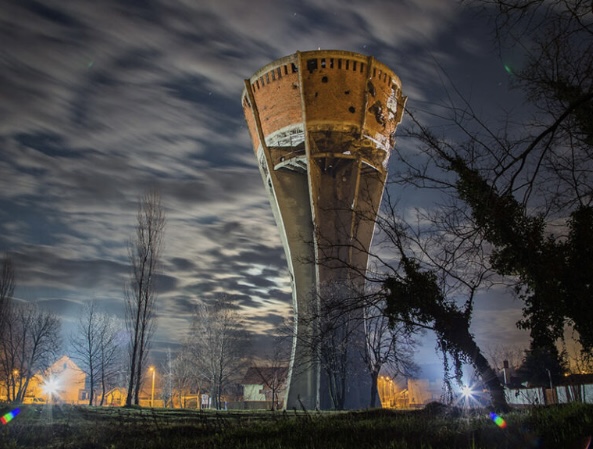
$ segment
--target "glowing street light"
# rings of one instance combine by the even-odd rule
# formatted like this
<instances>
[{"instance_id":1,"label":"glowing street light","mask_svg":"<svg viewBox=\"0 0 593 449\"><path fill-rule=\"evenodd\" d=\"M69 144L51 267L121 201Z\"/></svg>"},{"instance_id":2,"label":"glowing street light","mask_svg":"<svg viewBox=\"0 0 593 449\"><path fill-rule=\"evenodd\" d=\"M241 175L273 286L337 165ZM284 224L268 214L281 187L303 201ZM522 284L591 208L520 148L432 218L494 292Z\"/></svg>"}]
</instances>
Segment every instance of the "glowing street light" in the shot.
<instances>
[{"instance_id":1,"label":"glowing street light","mask_svg":"<svg viewBox=\"0 0 593 449\"><path fill-rule=\"evenodd\" d=\"M468 398L472 396L473 396L473 391L471 387L466 385L465 385L461 387L461 392L463 396L463 397Z\"/></svg>"},{"instance_id":2,"label":"glowing street light","mask_svg":"<svg viewBox=\"0 0 593 449\"><path fill-rule=\"evenodd\" d=\"M17 378L19 374L19 370L15 368L12 373L12 382L13 380L12 395L15 400L16 398L16 392Z\"/></svg>"},{"instance_id":3,"label":"glowing street light","mask_svg":"<svg viewBox=\"0 0 593 449\"><path fill-rule=\"evenodd\" d=\"M148 368L150 369L148 370L152 371L152 380L151 399L151 408L154 408L154 397L155 379L155 371L156 373L154 366L152 366Z\"/></svg>"}]
</instances>

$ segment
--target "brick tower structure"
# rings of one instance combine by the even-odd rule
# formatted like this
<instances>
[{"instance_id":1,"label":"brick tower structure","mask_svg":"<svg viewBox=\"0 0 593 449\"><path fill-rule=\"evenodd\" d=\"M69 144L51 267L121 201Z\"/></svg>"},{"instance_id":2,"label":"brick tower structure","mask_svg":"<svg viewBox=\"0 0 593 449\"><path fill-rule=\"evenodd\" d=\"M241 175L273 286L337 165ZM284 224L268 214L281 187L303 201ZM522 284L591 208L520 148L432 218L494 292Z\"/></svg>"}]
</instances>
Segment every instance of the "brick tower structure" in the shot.
<instances>
[{"instance_id":1,"label":"brick tower structure","mask_svg":"<svg viewBox=\"0 0 593 449\"><path fill-rule=\"evenodd\" d=\"M292 286L295 326L286 407L332 408L328 393L329 381L324 375L319 356L320 350L307 343L318 330L315 322L305 318L307 311L319 309L319 302L325 288L336 291L335 285L362 285L374 228L374 222L382 197L390 152L393 147L396 128L401 120L406 98L402 96L400 79L387 67L373 58L351 52L322 50L296 53L266 65L245 82L242 103L252 142L285 250ZM353 366L347 381L345 408L368 407L370 389L359 384L364 366L353 358L364 349L364 342L353 339L359 347L350 352Z\"/></svg>"}]
</instances>

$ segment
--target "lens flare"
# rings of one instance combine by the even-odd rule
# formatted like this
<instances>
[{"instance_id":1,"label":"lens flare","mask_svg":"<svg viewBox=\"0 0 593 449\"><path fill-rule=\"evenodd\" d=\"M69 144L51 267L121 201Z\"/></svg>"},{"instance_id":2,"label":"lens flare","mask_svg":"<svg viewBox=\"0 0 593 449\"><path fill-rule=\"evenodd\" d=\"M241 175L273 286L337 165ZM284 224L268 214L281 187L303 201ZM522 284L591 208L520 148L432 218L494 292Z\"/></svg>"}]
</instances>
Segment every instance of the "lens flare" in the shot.
<instances>
[{"instance_id":1,"label":"lens flare","mask_svg":"<svg viewBox=\"0 0 593 449\"><path fill-rule=\"evenodd\" d=\"M4 426L20 413L20 409L17 408L13 410L0 417L0 421Z\"/></svg>"},{"instance_id":2,"label":"lens flare","mask_svg":"<svg viewBox=\"0 0 593 449\"><path fill-rule=\"evenodd\" d=\"M463 386L461 389L461 393L463 397L468 398L472 397L474 394L474 392L471 386Z\"/></svg>"},{"instance_id":3,"label":"lens flare","mask_svg":"<svg viewBox=\"0 0 593 449\"><path fill-rule=\"evenodd\" d=\"M490 412L490 417L498 427L503 428L503 429L506 428L507 424L505 420L494 412Z\"/></svg>"},{"instance_id":4,"label":"lens flare","mask_svg":"<svg viewBox=\"0 0 593 449\"><path fill-rule=\"evenodd\" d=\"M58 379L53 377L48 379L47 379L43 385L42 386L44 393L53 396L57 394L60 388L60 383Z\"/></svg>"}]
</instances>

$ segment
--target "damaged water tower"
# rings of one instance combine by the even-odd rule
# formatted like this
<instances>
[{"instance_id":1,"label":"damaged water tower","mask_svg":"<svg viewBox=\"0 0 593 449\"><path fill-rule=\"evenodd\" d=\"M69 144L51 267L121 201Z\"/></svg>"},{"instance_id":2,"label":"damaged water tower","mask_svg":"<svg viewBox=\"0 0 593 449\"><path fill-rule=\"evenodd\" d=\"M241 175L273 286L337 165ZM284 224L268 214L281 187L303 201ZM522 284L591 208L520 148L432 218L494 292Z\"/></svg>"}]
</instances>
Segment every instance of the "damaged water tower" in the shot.
<instances>
[{"instance_id":1,"label":"damaged water tower","mask_svg":"<svg viewBox=\"0 0 593 449\"><path fill-rule=\"evenodd\" d=\"M402 96L400 79L388 67L373 58L352 52L322 50L297 53L271 62L245 81L242 103L252 142L283 244L291 278L295 325L286 408L333 408L328 395L328 381L319 357L320 350L307 343L307 338L299 337L317 333L315 322L305 318L304 314L316 308L325 287L343 283L363 285L376 214L380 205L387 173L388 158L393 147L396 128L401 120L406 98ZM364 370L362 361L354 363L346 382L346 408L363 408L369 405L370 388L362 387L359 374ZM350 353L359 353L364 350L363 342L354 340Z\"/></svg>"}]
</instances>

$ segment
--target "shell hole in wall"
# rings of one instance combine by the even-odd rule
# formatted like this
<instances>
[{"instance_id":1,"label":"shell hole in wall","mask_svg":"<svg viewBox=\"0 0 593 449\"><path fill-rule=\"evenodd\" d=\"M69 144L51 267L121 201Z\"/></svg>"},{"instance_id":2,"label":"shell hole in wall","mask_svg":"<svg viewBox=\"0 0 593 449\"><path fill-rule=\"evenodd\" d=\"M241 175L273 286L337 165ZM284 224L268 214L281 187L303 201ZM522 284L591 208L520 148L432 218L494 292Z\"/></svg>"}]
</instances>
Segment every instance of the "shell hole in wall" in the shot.
<instances>
[{"instance_id":1,"label":"shell hole in wall","mask_svg":"<svg viewBox=\"0 0 593 449\"><path fill-rule=\"evenodd\" d=\"M348 109L350 113L355 113L356 111L355 107L354 106L350 106Z\"/></svg>"},{"instance_id":2,"label":"shell hole in wall","mask_svg":"<svg viewBox=\"0 0 593 449\"><path fill-rule=\"evenodd\" d=\"M321 80L323 82L321 83L326 83L328 82L328 78L327 76L323 76Z\"/></svg>"}]
</instances>

